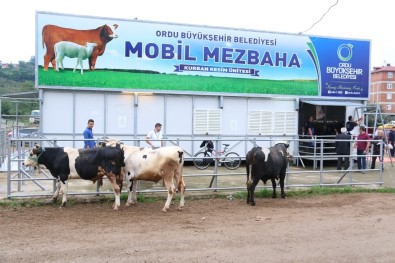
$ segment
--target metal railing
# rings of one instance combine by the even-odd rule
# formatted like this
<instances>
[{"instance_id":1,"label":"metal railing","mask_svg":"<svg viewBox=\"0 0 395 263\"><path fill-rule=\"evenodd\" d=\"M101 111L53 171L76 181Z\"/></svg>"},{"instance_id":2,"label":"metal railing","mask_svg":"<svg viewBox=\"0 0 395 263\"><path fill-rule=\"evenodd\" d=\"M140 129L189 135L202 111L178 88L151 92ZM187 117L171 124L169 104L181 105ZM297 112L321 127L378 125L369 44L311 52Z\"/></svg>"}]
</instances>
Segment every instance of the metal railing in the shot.
<instances>
[{"instance_id":1,"label":"metal railing","mask_svg":"<svg viewBox=\"0 0 395 263\"><path fill-rule=\"evenodd\" d=\"M307 156L298 154L293 154L293 161L289 164L285 181L286 189L318 186L323 187L368 185L383 186L382 169L367 169L366 174L360 174L358 170L354 169L354 160L356 156L352 154L340 157L350 157L351 164L348 170L336 170L336 167L325 165L329 161L333 161L334 155L329 156L324 154L324 147L317 147L318 151L314 151L313 160L313 167L305 166L299 167L296 162ZM42 196L52 196L55 190L55 179L44 167L37 170L21 165L31 149L36 143L51 146L57 146L66 141L78 141L81 146L83 140L65 140L36 138L9 139L8 145L15 148L8 153L7 188L7 198ZM196 151L192 148L184 150L187 156L184 166L184 180L187 186L187 192L222 191L246 191L246 173L244 165L233 171L220 167L219 162L214 162L213 166L203 171L197 169L190 163L200 148ZM109 184L101 189L96 185L81 182L84 180L70 180L68 195L100 195L113 193ZM277 140L273 139L244 138L226 139L227 142L233 141L232 146L243 145L247 151L256 145L274 145ZM138 185L138 193L144 194L167 191L160 182L158 184L142 181ZM201 141L201 139L184 139L174 138L165 140L168 145L181 145L185 142ZM144 139L123 141L127 145L139 145ZM302 139L287 140L290 144L299 145ZM317 145L324 145L328 140L321 139L317 141ZM220 145L221 139L213 139L214 145ZM245 161L245 152L238 152L241 158ZM265 186L258 184L258 188L271 188L271 185ZM369 154L366 158L370 158L376 155ZM329 141L333 143L334 139Z\"/></svg>"}]
</instances>

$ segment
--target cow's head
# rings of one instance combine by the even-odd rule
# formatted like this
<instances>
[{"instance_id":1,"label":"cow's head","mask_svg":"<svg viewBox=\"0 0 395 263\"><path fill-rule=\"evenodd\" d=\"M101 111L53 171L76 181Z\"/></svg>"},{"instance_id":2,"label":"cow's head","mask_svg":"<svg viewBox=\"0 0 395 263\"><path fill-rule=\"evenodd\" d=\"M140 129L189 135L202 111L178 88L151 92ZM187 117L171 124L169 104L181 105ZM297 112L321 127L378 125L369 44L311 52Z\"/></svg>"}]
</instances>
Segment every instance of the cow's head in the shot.
<instances>
[{"instance_id":1,"label":"cow's head","mask_svg":"<svg viewBox=\"0 0 395 263\"><path fill-rule=\"evenodd\" d=\"M122 149L124 145L124 143L123 142L119 140L114 138L104 137L98 140L100 141L98 143L99 147L117 147L117 145Z\"/></svg>"},{"instance_id":2,"label":"cow's head","mask_svg":"<svg viewBox=\"0 0 395 263\"><path fill-rule=\"evenodd\" d=\"M115 38L118 38L118 34L116 32L117 27L118 29L118 25L116 24L108 26L107 24L103 26L103 28L101 32L101 37L103 37L110 41Z\"/></svg>"},{"instance_id":3,"label":"cow's head","mask_svg":"<svg viewBox=\"0 0 395 263\"><path fill-rule=\"evenodd\" d=\"M282 156L285 156L287 160L292 160L293 158L293 156L288 152L289 144L290 143L283 141L279 141L281 142L278 142L273 146L277 149L284 155Z\"/></svg>"},{"instance_id":4,"label":"cow's head","mask_svg":"<svg viewBox=\"0 0 395 263\"><path fill-rule=\"evenodd\" d=\"M38 165L38 160L41 155L45 150L46 149L38 145L35 146L35 147L31 149L29 155L27 156L26 157L23 163L23 165L28 166L37 167Z\"/></svg>"}]
</instances>

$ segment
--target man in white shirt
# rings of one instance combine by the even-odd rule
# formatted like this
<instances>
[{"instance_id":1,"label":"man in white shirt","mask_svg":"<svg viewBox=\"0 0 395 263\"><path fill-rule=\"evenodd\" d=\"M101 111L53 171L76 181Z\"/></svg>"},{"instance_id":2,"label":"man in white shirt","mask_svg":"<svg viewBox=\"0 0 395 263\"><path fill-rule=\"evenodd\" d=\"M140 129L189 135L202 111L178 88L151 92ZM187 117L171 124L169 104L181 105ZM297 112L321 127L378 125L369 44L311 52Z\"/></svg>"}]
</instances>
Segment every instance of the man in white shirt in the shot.
<instances>
[{"instance_id":1,"label":"man in white shirt","mask_svg":"<svg viewBox=\"0 0 395 263\"><path fill-rule=\"evenodd\" d=\"M148 133L145 139L145 140L150 147L155 148L163 147L164 146L164 142L162 141L163 137L163 133L161 131L162 126L160 123L156 123L155 126L154 130L152 130L149 132Z\"/></svg>"}]
</instances>

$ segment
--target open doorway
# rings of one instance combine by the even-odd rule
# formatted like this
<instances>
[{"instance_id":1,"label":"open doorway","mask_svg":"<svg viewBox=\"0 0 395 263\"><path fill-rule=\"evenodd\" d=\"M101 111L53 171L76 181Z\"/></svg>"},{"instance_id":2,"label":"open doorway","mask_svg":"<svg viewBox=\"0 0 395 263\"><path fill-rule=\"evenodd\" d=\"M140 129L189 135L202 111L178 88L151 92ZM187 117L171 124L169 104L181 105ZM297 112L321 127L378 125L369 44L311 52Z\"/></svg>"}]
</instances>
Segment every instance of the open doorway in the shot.
<instances>
[{"instance_id":1,"label":"open doorway","mask_svg":"<svg viewBox=\"0 0 395 263\"><path fill-rule=\"evenodd\" d=\"M313 121L315 129L315 135L319 136L326 135L336 135L336 131L340 132L341 127L344 127L346 118L346 106L317 105L312 104L303 102L299 102L299 117L298 130L300 135L303 135L305 124L308 120L310 116L313 116Z\"/></svg>"}]
</instances>

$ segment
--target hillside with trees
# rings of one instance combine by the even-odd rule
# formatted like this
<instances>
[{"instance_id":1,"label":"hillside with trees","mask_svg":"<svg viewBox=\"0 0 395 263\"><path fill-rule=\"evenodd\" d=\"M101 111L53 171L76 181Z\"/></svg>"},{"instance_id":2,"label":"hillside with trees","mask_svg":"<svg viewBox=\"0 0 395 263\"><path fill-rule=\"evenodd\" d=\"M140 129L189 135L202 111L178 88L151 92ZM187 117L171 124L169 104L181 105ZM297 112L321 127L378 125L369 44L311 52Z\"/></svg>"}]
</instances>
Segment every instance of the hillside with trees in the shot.
<instances>
[{"instance_id":1,"label":"hillside with trees","mask_svg":"<svg viewBox=\"0 0 395 263\"><path fill-rule=\"evenodd\" d=\"M35 57L33 56L29 61L25 62L20 60L18 64L3 63L0 59L0 97L2 97L1 102L1 113L3 119L15 119L15 115L26 116L30 115L31 110L38 109L38 103L30 102L21 102L16 105L16 99L7 99L3 97L11 94L29 92L37 92L37 90L34 86L35 74Z\"/></svg>"},{"instance_id":2,"label":"hillside with trees","mask_svg":"<svg viewBox=\"0 0 395 263\"><path fill-rule=\"evenodd\" d=\"M35 71L35 59L33 56L28 62L20 61L17 65L12 64L8 64L4 63L0 60L0 95L15 93L33 91L37 91L34 87Z\"/></svg>"}]
</instances>

